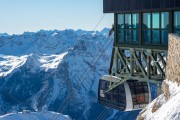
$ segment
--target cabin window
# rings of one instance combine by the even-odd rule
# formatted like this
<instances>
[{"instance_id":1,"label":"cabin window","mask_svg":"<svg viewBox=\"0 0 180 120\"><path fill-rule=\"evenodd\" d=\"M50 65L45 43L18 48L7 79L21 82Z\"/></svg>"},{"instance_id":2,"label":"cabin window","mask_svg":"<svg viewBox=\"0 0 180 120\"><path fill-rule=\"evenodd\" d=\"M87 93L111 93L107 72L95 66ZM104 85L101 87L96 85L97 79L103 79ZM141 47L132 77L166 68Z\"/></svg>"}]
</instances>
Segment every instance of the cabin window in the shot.
<instances>
[{"instance_id":1,"label":"cabin window","mask_svg":"<svg viewBox=\"0 0 180 120\"><path fill-rule=\"evenodd\" d=\"M103 101L105 101L109 103L109 105L115 105L122 109L123 111L126 107L126 95L125 91L124 84L122 84L114 88L108 92L106 92L108 89L110 85L110 82L102 79L100 79L99 94L100 99ZM113 85L113 82L112 83Z\"/></svg>"},{"instance_id":2,"label":"cabin window","mask_svg":"<svg viewBox=\"0 0 180 120\"><path fill-rule=\"evenodd\" d=\"M128 81L128 83L130 88L132 99L133 105L136 110L136 108L138 109L142 107L143 105L148 104L149 100L149 93L148 86L147 82L140 82L133 80L132 80Z\"/></svg>"}]
</instances>

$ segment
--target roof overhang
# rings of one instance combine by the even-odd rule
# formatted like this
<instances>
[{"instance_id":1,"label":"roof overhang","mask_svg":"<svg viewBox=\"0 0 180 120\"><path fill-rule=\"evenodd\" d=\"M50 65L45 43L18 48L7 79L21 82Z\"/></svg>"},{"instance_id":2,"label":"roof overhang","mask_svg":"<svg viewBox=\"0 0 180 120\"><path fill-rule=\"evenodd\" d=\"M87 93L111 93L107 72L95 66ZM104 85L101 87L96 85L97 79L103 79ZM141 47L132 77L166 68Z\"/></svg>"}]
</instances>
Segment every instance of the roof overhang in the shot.
<instances>
[{"instance_id":1,"label":"roof overhang","mask_svg":"<svg viewBox=\"0 0 180 120\"><path fill-rule=\"evenodd\" d=\"M153 11L159 11L176 10L180 10L180 0L103 0L103 12L106 13L117 13L132 12L136 12Z\"/></svg>"}]
</instances>

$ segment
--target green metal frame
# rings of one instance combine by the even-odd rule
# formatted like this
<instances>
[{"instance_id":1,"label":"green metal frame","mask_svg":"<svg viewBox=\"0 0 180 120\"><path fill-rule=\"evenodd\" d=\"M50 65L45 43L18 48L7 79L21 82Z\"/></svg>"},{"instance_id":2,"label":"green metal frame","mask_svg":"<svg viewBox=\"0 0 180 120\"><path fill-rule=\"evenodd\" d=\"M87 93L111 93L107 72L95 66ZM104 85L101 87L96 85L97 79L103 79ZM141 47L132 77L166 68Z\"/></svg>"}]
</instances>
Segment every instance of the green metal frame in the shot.
<instances>
[{"instance_id":1,"label":"green metal frame","mask_svg":"<svg viewBox=\"0 0 180 120\"><path fill-rule=\"evenodd\" d=\"M119 82L130 79L142 81L146 81L154 83L161 83L165 78L166 60L167 52L166 50L150 49L133 48L123 47L114 47L113 56L112 55L113 58L111 62L110 71L109 75L116 76L121 79L119 81ZM113 85L109 88L113 89L111 87L115 85Z\"/></svg>"}]
</instances>

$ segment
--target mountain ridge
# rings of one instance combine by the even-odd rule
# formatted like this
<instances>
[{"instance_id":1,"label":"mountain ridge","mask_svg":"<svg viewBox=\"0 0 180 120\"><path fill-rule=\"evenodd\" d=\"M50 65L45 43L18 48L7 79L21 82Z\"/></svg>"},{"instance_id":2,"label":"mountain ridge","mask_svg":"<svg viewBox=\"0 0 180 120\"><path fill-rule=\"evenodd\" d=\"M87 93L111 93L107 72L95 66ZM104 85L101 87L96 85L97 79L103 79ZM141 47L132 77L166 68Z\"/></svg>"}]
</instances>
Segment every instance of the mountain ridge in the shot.
<instances>
[{"instance_id":1,"label":"mountain ridge","mask_svg":"<svg viewBox=\"0 0 180 120\"><path fill-rule=\"evenodd\" d=\"M76 31L75 30L53 31L40 31L36 33L25 33L21 35L14 35L6 37L0 37L0 69L1 73L0 83L2 84L0 87L0 104L0 114L4 114L13 111L21 111L24 109L28 109L32 111L38 110L39 111L43 110L59 112L69 115L74 119L85 120L96 119L102 111L106 108L98 103L97 98L98 79L103 75L108 73L108 71L113 43L113 38L108 38L107 28L103 32L85 31L80 30ZM135 119L139 111L135 112L125 113L112 110L108 110L106 118L110 120L112 119L119 118ZM72 95L72 91L74 91L74 96L69 101L67 97ZM102 56L96 64L96 61L101 54ZM110 42L110 47L109 45L106 50L105 48ZM84 72L88 68L89 69L85 74ZM68 102L67 106L63 105ZM115 113L117 114L110 114Z\"/></svg>"}]
</instances>

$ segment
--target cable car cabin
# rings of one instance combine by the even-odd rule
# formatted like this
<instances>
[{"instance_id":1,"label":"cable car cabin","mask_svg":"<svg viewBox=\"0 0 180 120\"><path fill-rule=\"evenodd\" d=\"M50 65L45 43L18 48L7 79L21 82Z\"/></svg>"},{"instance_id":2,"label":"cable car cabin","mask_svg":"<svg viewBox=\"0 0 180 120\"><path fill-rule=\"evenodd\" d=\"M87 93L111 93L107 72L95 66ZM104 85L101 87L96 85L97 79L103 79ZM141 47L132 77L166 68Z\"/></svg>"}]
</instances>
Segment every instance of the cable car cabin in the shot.
<instances>
[{"instance_id":1,"label":"cable car cabin","mask_svg":"<svg viewBox=\"0 0 180 120\"><path fill-rule=\"evenodd\" d=\"M98 97L99 102L103 105L109 107L123 111L129 111L141 109L145 107L146 105L150 103L151 99L151 94L150 90L149 83L145 82L139 82L136 80L128 80L121 84L109 91L108 91L111 81L113 85L113 83L118 80L119 81L117 77L108 75L102 77L99 82Z\"/></svg>"}]
</instances>

